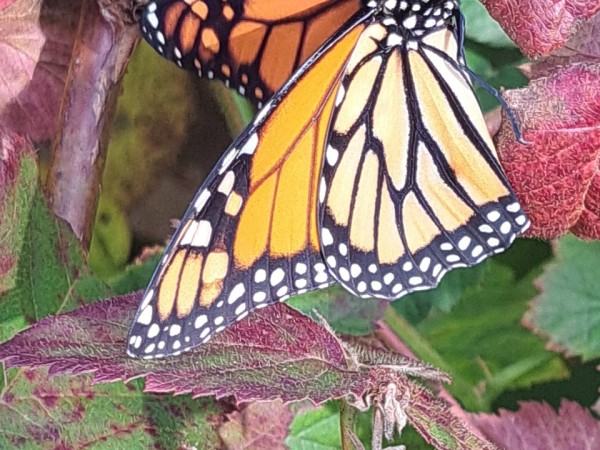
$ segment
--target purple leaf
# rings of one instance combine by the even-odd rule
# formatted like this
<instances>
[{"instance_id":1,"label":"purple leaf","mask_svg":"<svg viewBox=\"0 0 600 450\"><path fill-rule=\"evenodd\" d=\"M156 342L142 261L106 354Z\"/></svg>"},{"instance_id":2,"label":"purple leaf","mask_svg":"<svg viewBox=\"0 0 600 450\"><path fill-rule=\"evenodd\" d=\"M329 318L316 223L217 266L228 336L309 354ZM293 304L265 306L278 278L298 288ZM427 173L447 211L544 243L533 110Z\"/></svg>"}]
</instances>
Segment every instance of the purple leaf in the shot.
<instances>
[{"instance_id":1,"label":"purple leaf","mask_svg":"<svg viewBox=\"0 0 600 450\"><path fill-rule=\"evenodd\" d=\"M521 408L516 412L501 410L498 415L486 414L472 414L472 421L488 438L504 448L509 449L546 450L594 450L600 448L600 425L590 412L575 402L564 400L561 404L558 413L546 403L527 402L521 403Z\"/></svg>"},{"instance_id":2,"label":"purple leaf","mask_svg":"<svg viewBox=\"0 0 600 450\"><path fill-rule=\"evenodd\" d=\"M0 359L6 359L8 366L49 366L52 374L93 372L95 381L102 382L132 379L146 375L146 392L191 393L195 396L215 395L219 398L233 394L238 401L263 400L280 398L285 401L299 400L307 397L316 403L350 394L362 395L370 378L367 371L349 370L345 352L336 337L307 317L284 305L278 304L254 314L217 335L209 342L178 357L146 361L131 359L125 353L127 331L140 297L139 293L115 298L84 307L70 313L42 320L7 343L0 345Z\"/></svg>"}]
</instances>

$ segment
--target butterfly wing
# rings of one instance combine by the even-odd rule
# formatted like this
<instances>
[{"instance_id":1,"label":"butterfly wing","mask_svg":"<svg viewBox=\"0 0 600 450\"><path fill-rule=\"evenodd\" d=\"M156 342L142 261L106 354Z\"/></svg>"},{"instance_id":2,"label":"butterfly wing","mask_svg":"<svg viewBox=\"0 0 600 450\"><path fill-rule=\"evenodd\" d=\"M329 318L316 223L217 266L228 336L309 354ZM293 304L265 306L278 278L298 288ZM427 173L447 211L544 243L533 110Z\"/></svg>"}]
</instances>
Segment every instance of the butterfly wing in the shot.
<instances>
[{"instance_id":1,"label":"butterfly wing","mask_svg":"<svg viewBox=\"0 0 600 450\"><path fill-rule=\"evenodd\" d=\"M337 35L316 53L265 106L254 121L226 152L200 189L184 217L146 291L130 330L128 354L135 357L151 358L176 354L207 341L212 335L246 316L250 311L287 298L291 295L326 286L333 282L321 258L317 219L317 194L322 157L336 96L345 64L363 27L364 17L359 17L355 24Z\"/></svg>"},{"instance_id":2,"label":"butterfly wing","mask_svg":"<svg viewBox=\"0 0 600 450\"><path fill-rule=\"evenodd\" d=\"M503 174L472 88L457 63L458 51L456 37L450 28L443 28L420 39L384 49L388 42L401 42L378 22L363 32L371 36L371 43L355 52L352 63L348 64L342 82L343 98L334 110L329 143L326 150L322 179L326 192L320 205L322 251L328 268L336 280L357 296L368 297L397 298L407 293L436 286L445 272L455 267L470 266L508 247L518 233L526 229L529 224Z\"/></svg>"},{"instance_id":3,"label":"butterfly wing","mask_svg":"<svg viewBox=\"0 0 600 450\"><path fill-rule=\"evenodd\" d=\"M142 35L159 53L176 62L179 66L195 71L201 76L220 79L251 99L260 102L266 100L290 78L294 71L360 8L360 0L308 0L300 1L246 0L153 0L146 7L141 19Z\"/></svg>"}]
</instances>

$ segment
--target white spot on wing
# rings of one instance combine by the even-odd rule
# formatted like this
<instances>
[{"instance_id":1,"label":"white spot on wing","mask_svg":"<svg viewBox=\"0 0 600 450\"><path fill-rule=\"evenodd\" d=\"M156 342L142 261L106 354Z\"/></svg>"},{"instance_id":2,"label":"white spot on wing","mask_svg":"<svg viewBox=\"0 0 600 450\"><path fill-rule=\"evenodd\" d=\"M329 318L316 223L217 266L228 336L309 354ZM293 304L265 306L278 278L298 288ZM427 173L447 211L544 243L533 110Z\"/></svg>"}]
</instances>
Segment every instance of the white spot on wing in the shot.
<instances>
[{"instance_id":1,"label":"white spot on wing","mask_svg":"<svg viewBox=\"0 0 600 450\"><path fill-rule=\"evenodd\" d=\"M219 173L221 175L227 170L235 158L237 153L236 151L232 149L227 152L223 160Z\"/></svg>"},{"instance_id":2,"label":"white spot on wing","mask_svg":"<svg viewBox=\"0 0 600 450\"><path fill-rule=\"evenodd\" d=\"M288 287L284 285L278 289L276 293L277 297L279 297L280 301L282 301L288 298L289 297L285 295L288 293Z\"/></svg>"},{"instance_id":3,"label":"white spot on wing","mask_svg":"<svg viewBox=\"0 0 600 450\"><path fill-rule=\"evenodd\" d=\"M261 283L265 281L267 276L266 272L267 271L263 269L259 269L255 272L254 281L257 283Z\"/></svg>"},{"instance_id":4,"label":"white spot on wing","mask_svg":"<svg viewBox=\"0 0 600 450\"><path fill-rule=\"evenodd\" d=\"M463 236L458 243L458 248L462 251L466 250L469 246L471 242L471 238L468 236Z\"/></svg>"},{"instance_id":5,"label":"white spot on wing","mask_svg":"<svg viewBox=\"0 0 600 450\"><path fill-rule=\"evenodd\" d=\"M495 247L499 245L500 243L500 241L496 238L489 238L487 241L488 245L491 247Z\"/></svg>"},{"instance_id":6,"label":"white spot on wing","mask_svg":"<svg viewBox=\"0 0 600 450\"><path fill-rule=\"evenodd\" d=\"M329 229L327 228L322 228L321 233L321 239L322 243L324 246L328 246L334 243L333 237Z\"/></svg>"},{"instance_id":7,"label":"white spot on wing","mask_svg":"<svg viewBox=\"0 0 600 450\"><path fill-rule=\"evenodd\" d=\"M452 263L460 261L460 257L458 255L454 254L451 254L447 256L446 259L448 262Z\"/></svg>"},{"instance_id":8,"label":"white spot on wing","mask_svg":"<svg viewBox=\"0 0 600 450\"><path fill-rule=\"evenodd\" d=\"M200 194L194 204L194 208L196 212L200 212L200 211L204 206L209 198L210 198L211 194L209 190L205 188Z\"/></svg>"},{"instance_id":9,"label":"white spot on wing","mask_svg":"<svg viewBox=\"0 0 600 450\"><path fill-rule=\"evenodd\" d=\"M159 332L160 332L160 328L158 324L154 323L149 328L147 334L148 338L152 338L151 339L157 336L158 336Z\"/></svg>"},{"instance_id":10,"label":"white spot on wing","mask_svg":"<svg viewBox=\"0 0 600 450\"><path fill-rule=\"evenodd\" d=\"M337 162L339 157L339 151L330 145L328 145L326 153L326 158L327 162L330 166L334 166Z\"/></svg>"},{"instance_id":11,"label":"white spot on wing","mask_svg":"<svg viewBox=\"0 0 600 450\"><path fill-rule=\"evenodd\" d=\"M416 26L417 22L417 18L416 15L411 14L410 16L403 21L403 26L407 29L412 29Z\"/></svg>"},{"instance_id":12,"label":"white spot on wing","mask_svg":"<svg viewBox=\"0 0 600 450\"><path fill-rule=\"evenodd\" d=\"M319 188L319 199L320 203L323 203L325 199L327 190L327 186L324 178L322 177L320 181Z\"/></svg>"},{"instance_id":13,"label":"white spot on wing","mask_svg":"<svg viewBox=\"0 0 600 450\"><path fill-rule=\"evenodd\" d=\"M240 151L240 154L245 154L252 155L255 151L258 145L259 141L259 139L257 133L254 133L246 142L243 146Z\"/></svg>"},{"instance_id":14,"label":"white spot on wing","mask_svg":"<svg viewBox=\"0 0 600 450\"><path fill-rule=\"evenodd\" d=\"M389 47L398 46L402 44L403 40L401 36L396 33L390 33L387 38L387 43L386 41L387 47Z\"/></svg>"},{"instance_id":15,"label":"white spot on wing","mask_svg":"<svg viewBox=\"0 0 600 450\"><path fill-rule=\"evenodd\" d=\"M476 245L478 246L474 247L471 253L472 257L478 257L483 251L483 247L480 245Z\"/></svg>"},{"instance_id":16,"label":"white spot on wing","mask_svg":"<svg viewBox=\"0 0 600 450\"><path fill-rule=\"evenodd\" d=\"M409 278L409 284L413 285L414 286L421 284L423 280L422 279L421 277L416 276Z\"/></svg>"},{"instance_id":17,"label":"white spot on wing","mask_svg":"<svg viewBox=\"0 0 600 450\"><path fill-rule=\"evenodd\" d=\"M349 281L350 277L350 273L349 272L345 267L341 267L339 270L340 277L341 277L343 281Z\"/></svg>"},{"instance_id":18,"label":"white spot on wing","mask_svg":"<svg viewBox=\"0 0 600 450\"><path fill-rule=\"evenodd\" d=\"M323 283L327 281L328 280L328 276L326 272L318 272L314 277L315 282L318 283Z\"/></svg>"},{"instance_id":19,"label":"white spot on wing","mask_svg":"<svg viewBox=\"0 0 600 450\"><path fill-rule=\"evenodd\" d=\"M507 206L506 205L506 210L510 212L514 213L518 212L521 208L519 203L515 202L511 204Z\"/></svg>"},{"instance_id":20,"label":"white spot on wing","mask_svg":"<svg viewBox=\"0 0 600 450\"><path fill-rule=\"evenodd\" d=\"M149 13L151 14L147 14L146 18L148 22L152 27L156 29L157 28L159 23L157 15L153 12Z\"/></svg>"},{"instance_id":21,"label":"white spot on wing","mask_svg":"<svg viewBox=\"0 0 600 450\"><path fill-rule=\"evenodd\" d=\"M200 315L195 319L194 326L197 330L198 329L207 323L208 319L206 315Z\"/></svg>"},{"instance_id":22,"label":"white spot on wing","mask_svg":"<svg viewBox=\"0 0 600 450\"><path fill-rule=\"evenodd\" d=\"M345 89L343 85L341 83L336 96L335 105L336 107L340 105L342 102L345 96Z\"/></svg>"},{"instance_id":23,"label":"white spot on wing","mask_svg":"<svg viewBox=\"0 0 600 450\"><path fill-rule=\"evenodd\" d=\"M212 236L212 227L210 223L206 220L202 220L198 222L198 228L192 240L191 245L193 247L207 247L209 243Z\"/></svg>"},{"instance_id":24,"label":"white spot on wing","mask_svg":"<svg viewBox=\"0 0 600 450\"><path fill-rule=\"evenodd\" d=\"M506 221L501 225L500 230L500 232L503 234L508 234L511 230L512 226L511 225L508 221Z\"/></svg>"},{"instance_id":25,"label":"white spot on wing","mask_svg":"<svg viewBox=\"0 0 600 450\"><path fill-rule=\"evenodd\" d=\"M253 296L253 301L256 303L260 303L266 300L266 293L262 291L257 291Z\"/></svg>"},{"instance_id":26,"label":"white spot on wing","mask_svg":"<svg viewBox=\"0 0 600 450\"><path fill-rule=\"evenodd\" d=\"M307 284L307 280L305 279L297 279L296 281L295 279L294 285L298 288L305 288Z\"/></svg>"},{"instance_id":27,"label":"white spot on wing","mask_svg":"<svg viewBox=\"0 0 600 450\"><path fill-rule=\"evenodd\" d=\"M273 271L270 277L270 283L272 287L276 286L282 282L285 276L285 272L282 268L278 268L274 271Z\"/></svg>"},{"instance_id":28,"label":"white spot on wing","mask_svg":"<svg viewBox=\"0 0 600 450\"><path fill-rule=\"evenodd\" d=\"M492 227L491 226L487 224L484 224L479 227L479 231L483 233L488 233L488 234L493 232L494 231Z\"/></svg>"},{"instance_id":29,"label":"white spot on wing","mask_svg":"<svg viewBox=\"0 0 600 450\"><path fill-rule=\"evenodd\" d=\"M228 297L227 302L228 304L232 304L235 302L244 295L245 291L245 287L244 287L243 283L238 283L231 291Z\"/></svg>"},{"instance_id":30,"label":"white spot on wing","mask_svg":"<svg viewBox=\"0 0 600 450\"><path fill-rule=\"evenodd\" d=\"M231 193L235 180L235 176L233 172L232 171L228 171L222 180L218 187L218 192L220 192L227 196Z\"/></svg>"},{"instance_id":31,"label":"white spot on wing","mask_svg":"<svg viewBox=\"0 0 600 450\"><path fill-rule=\"evenodd\" d=\"M198 226L198 222L196 221L192 221L186 231L181 240L179 244L181 246L190 245L196 233Z\"/></svg>"},{"instance_id":32,"label":"white spot on wing","mask_svg":"<svg viewBox=\"0 0 600 450\"><path fill-rule=\"evenodd\" d=\"M489 212L487 215L488 220L492 222L494 222L498 220L501 216L501 214L497 211L494 210L494 211Z\"/></svg>"},{"instance_id":33,"label":"white spot on wing","mask_svg":"<svg viewBox=\"0 0 600 450\"><path fill-rule=\"evenodd\" d=\"M151 306L149 304L147 307L143 309L139 316L137 320L137 322L143 325L149 325L152 321L153 314L153 310Z\"/></svg>"},{"instance_id":34,"label":"white spot on wing","mask_svg":"<svg viewBox=\"0 0 600 450\"><path fill-rule=\"evenodd\" d=\"M152 299L154 295L154 289L149 289L151 290L147 291L145 295L141 305L140 308L143 309L149 304Z\"/></svg>"}]
</instances>

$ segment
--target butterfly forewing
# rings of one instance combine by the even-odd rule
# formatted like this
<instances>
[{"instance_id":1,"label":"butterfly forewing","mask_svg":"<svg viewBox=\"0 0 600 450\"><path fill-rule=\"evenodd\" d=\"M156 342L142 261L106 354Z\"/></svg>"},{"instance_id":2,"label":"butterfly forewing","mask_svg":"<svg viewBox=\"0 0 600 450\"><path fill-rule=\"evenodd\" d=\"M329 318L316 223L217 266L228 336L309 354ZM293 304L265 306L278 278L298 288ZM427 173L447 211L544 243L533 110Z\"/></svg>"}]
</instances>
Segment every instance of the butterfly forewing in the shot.
<instances>
[{"instance_id":1,"label":"butterfly forewing","mask_svg":"<svg viewBox=\"0 0 600 450\"><path fill-rule=\"evenodd\" d=\"M131 329L128 350L130 355L150 358L176 354L205 342L215 333L247 315L250 311L287 298L291 295L327 286L333 282L321 258L317 219L317 203L321 164L331 116L346 61L363 26L359 23L321 50L311 65L311 70L304 71L267 104L264 111L223 156L197 195L186 214L148 288ZM272 108L278 114L269 114Z\"/></svg>"},{"instance_id":2,"label":"butterfly forewing","mask_svg":"<svg viewBox=\"0 0 600 450\"><path fill-rule=\"evenodd\" d=\"M219 0L154 0L147 5L141 19L143 36L158 52L182 67L196 72L199 76L219 79L249 98L260 103L271 97L316 50L360 8L360 0L313 0L291 1L255 0L234 0L226 2Z\"/></svg>"}]
</instances>

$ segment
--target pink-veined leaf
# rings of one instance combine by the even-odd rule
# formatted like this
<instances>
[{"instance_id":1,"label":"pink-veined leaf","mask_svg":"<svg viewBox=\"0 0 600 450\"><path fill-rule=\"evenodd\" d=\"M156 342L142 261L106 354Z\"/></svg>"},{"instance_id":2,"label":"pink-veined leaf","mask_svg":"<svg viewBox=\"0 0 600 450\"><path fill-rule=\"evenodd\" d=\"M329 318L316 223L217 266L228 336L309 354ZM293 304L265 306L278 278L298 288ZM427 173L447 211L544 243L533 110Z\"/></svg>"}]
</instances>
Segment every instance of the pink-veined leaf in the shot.
<instances>
[{"instance_id":1,"label":"pink-veined leaf","mask_svg":"<svg viewBox=\"0 0 600 450\"><path fill-rule=\"evenodd\" d=\"M600 64L580 64L558 69L551 75L533 80L528 87L505 92L504 96L519 119L524 137L531 144L523 145L516 142L510 124L505 120L497 138L499 154L508 177L532 223L527 235L551 240L569 231L585 239L600 239L600 176L598 172L598 159L600 152L600 97L596 94L600 89Z\"/></svg>"},{"instance_id":2,"label":"pink-veined leaf","mask_svg":"<svg viewBox=\"0 0 600 450\"><path fill-rule=\"evenodd\" d=\"M528 57L532 58L546 55L563 46L578 29L600 9L600 0L567 0L558 2L554 0L482 0L493 18L497 20L505 31Z\"/></svg>"},{"instance_id":3,"label":"pink-veined leaf","mask_svg":"<svg viewBox=\"0 0 600 450\"><path fill-rule=\"evenodd\" d=\"M504 449L551 450L594 450L600 447L600 425L590 412L575 402L563 400L558 413L546 403L527 402L521 403L520 408L517 412L501 410L498 415L488 414L475 414L471 416L472 421L484 435Z\"/></svg>"}]
</instances>

